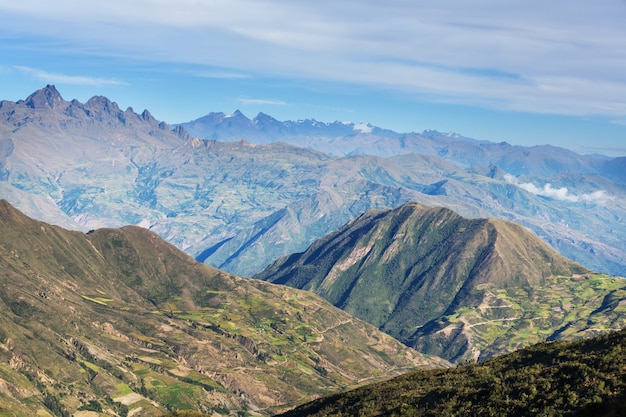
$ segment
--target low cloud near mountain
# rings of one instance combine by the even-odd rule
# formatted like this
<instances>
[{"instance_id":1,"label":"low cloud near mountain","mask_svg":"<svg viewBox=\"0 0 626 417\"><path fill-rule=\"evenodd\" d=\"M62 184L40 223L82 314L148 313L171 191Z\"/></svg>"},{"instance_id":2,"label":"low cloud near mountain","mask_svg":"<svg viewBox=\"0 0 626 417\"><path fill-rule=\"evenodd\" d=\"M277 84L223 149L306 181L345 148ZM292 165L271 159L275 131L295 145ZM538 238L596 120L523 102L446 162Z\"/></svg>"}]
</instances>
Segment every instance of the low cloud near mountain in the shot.
<instances>
[{"instance_id":1,"label":"low cloud near mountain","mask_svg":"<svg viewBox=\"0 0 626 417\"><path fill-rule=\"evenodd\" d=\"M554 188L551 183L547 183L541 188L529 182L523 183L519 182L517 177L507 174L504 177L506 181L519 187L533 194L551 198L562 201L592 203L602 205L614 198L604 190L593 191L592 193L576 194L571 193L567 187Z\"/></svg>"}]
</instances>

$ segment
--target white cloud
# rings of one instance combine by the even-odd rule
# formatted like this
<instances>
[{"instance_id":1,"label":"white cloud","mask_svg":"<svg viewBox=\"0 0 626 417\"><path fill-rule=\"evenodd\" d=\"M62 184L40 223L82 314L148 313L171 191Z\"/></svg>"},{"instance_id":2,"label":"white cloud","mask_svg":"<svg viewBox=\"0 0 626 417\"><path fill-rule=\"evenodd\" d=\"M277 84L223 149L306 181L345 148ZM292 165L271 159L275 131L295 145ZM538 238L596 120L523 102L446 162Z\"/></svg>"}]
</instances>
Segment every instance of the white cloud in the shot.
<instances>
[{"instance_id":1,"label":"white cloud","mask_svg":"<svg viewBox=\"0 0 626 417\"><path fill-rule=\"evenodd\" d=\"M246 105L268 105L283 106L287 105L287 102L281 100L267 99L240 98L240 102Z\"/></svg>"},{"instance_id":2,"label":"white cloud","mask_svg":"<svg viewBox=\"0 0 626 417\"><path fill-rule=\"evenodd\" d=\"M192 73L196 76L204 78L225 79L245 79L250 78L250 75L238 72L220 71L200 71L198 72Z\"/></svg>"},{"instance_id":3,"label":"white cloud","mask_svg":"<svg viewBox=\"0 0 626 417\"><path fill-rule=\"evenodd\" d=\"M477 3L464 0L443 0L434 2L359 0L321 0L314 2L275 0L144 0L72 1L0 0L0 12L4 17L1 31L20 36L36 36L55 40L82 53L137 58L156 61L197 64L230 69L234 75L240 73L349 82L415 94L435 100L525 112L626 117L626 24L626 2L619 0L592 2L585 0L508 0L482 0Z\"/></svg>"},{"instance_id":4,"label":"white cloud","mask_svg":"<svg viewBox=\"0 0 626 417\"><path fill-rule=\"evenodd\" d=\"M600 146L603 144L600 143L596 146L587 144L576 146L574 150L581 154L596 154L605 155L611 157L623 157L626 153L626 147L622 146Z\"/></svg>"},{"instance_id":5,"label":"white cloud","mask_svg":"<svg viewBox=\"0 0 626 417\"><path fill-rule=\"evenodd\" d=\"M127 83L119 80L113 79L100 78L83 76L68 75L48 72L43 70L22 66L14 66L14 68L20 71L31 75L38 79L48 83L68 84L97 86L112 85L126 85Z\"/></svg>"},{"instance_id":6,"label":"white cloud","mask_svg":"<svg viewBox=\"0 0 626 417\"><path fill-rule=\"evenodd\" d=\"M524 190L536 195L542 196L558 200L576 203L577 202L591 203L601 205L603 205L614 198L608 194L605 190L599 190L591 193L577 194L571 193L567 187L554 188L551 183L547 183L542 187L538 187L531 183L520 183L517 178L507 173L504 178L507 182L515 185Z\"/></svg>"},{"instance_id":7,"label":"white cloud","mask_svg":"<svg viewBox=\"0 0 626 417\"><path fill-rule=\"evenodd\" d=\"M355 124L353 129L362 133L371 133L372 131L373 130L371 125L364 123L358 123L356 124Z\"/></svg>"}]
</instances>

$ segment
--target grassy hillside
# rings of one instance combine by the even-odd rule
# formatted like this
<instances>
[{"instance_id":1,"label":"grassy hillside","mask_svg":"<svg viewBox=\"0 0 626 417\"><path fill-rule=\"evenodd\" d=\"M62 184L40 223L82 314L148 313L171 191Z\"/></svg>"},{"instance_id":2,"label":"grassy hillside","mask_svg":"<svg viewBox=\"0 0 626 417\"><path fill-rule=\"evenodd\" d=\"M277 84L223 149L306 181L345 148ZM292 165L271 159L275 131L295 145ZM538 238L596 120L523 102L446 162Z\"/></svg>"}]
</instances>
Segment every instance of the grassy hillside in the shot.
<instances>
[{"instance_id":1,"label":"grassy hillside","mask_svg":"<svg viewBox=\"0 0 626 417\"><path fill-rule=\"evenodd\" d=\"M467 364L453 369L413 372L385 382L370 385L347 392L318 400L281 415L283 417L401 416L465 416L573 416L616 417L626 415L626 329L619 332L576 343L559 342L543 343L482 363Z\"/></svg>"},{"instance_id":2,"label":"grassy hillside","mask_svg":"<svg viewBox=\"0 0 626 417\"><path fill-rule=\"evenodd\" d=\"M496 354L510 351L547 338L587 336L626 326L626 280L589 273L584 267L561 256L520 225L493 219L467 219L448 209L427 207L416 203L410 203L393 210L371 211L311 245L305 252L280 259L256 276L260 279L314 291L335 305L369 322L418 350L459 362L469 359L484 359Z\"/></svg>"},{"instance_id":3,"label":"grassy hillside","mask_svg":"<svg viewBox=\"0 0 626 417\"><path fill-rule=\"evenodd\" d=\"M313 294L229 275L199 263L144 228L101 229L90 233L72 232L27 218L4 201L0 201L0 386L0 415L14 416L49 415L121 415L146 416L159 415L171 409L192 409L215 415L268 415L285 406L422 366L446 366L445 361L426 358L366 324L337 309Z\"/></svg>"}]
</instances>

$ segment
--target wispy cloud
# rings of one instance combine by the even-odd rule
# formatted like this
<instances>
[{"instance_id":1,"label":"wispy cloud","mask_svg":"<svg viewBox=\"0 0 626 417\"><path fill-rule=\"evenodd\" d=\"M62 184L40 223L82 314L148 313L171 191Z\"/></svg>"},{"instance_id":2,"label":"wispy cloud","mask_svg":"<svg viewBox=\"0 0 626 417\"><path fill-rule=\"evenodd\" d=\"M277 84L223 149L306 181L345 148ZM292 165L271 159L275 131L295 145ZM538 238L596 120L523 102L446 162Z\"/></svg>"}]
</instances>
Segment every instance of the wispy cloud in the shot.
<instances>
[{"instance_id":1,"label":"wispy cloud","mask_svg":"<svg viewBox=\"0 0 626 417\"><path fill-rule=\"evenodd\" d=\"M611 123L616 124L614 125L626 126L626 119L614 119L616 120L611 120Z\"/></svg>"},{"instance_id":2,"label":"wispy cloud","mask_svg":"<svg viewBox=\"0 0 626 417\"><path fill-rule=\"evenodd\" d=\"M528 182L525 183L519 182L517 178L507 173L504 177L505 181L515 185L524 190L536 195L542 196L562 201L565 201L574 203L578 202L591 203L601 205L605 204L614 198L604 190L595 191L591 193L575 194L571 193L567 187L554 188L551 183L547 183L542 187L538 187L532 183Z\"/></svg>"},{"instance_id":3,"label":"wispy cloud","mask_svg":"<svg viewBox=\"0 0 626 417\"><path fill-rule=\"evenodd\" d=\"M95 77L81 76L53 73L42 70L24 66L14 66L14 68L24 73L31 75L40 80L48 83L59 84L87 85L94 86L119 85L127 85L127 83L116 79L99 78Z\"/></svg>"},{"instance_id":4,"label":"wispy cloud","mask_svg":"<svg viewBox=\"0 0 626 417\"><path fill-rule=\"evenodd\" d=\"M192 74L198 77L204 78L223 79L244 79L251 78L250 75L241 72L227 71L197 71Z\"/></svg>"},{"instance_id":5,"label":"wispy cloud","mask_svg":"<svg viewBox=\"0 0 626 417\"><path fill-rule=\"evenodd\" d=\"M483 0L480 5L462 0L428 2L361 0L320 0L316 2L287 2L280 0L240 0L199 2L195 0L69 1L20 0L0 2L4 30L11 34L39 36L64 42L89 53L230 69L213 77L247 74L348 82L380 89L390 89L439 101L526 112L575 115L626 116L626 24L626 2L620 1L590 2L586 0L508 0ZM67 81L84 82L80 77L68 77Z\"/></svg>"},{"instance_id":6,"label":"wispy cloud","mask_svg":"<svg viewBox=\"0 0 626 417\"><path fill-rule=\"evenodd\" d=\"M281 100L267 99L242 98L239 101L245 105L266 105L283 106L287 105L287 102Z\"/></svg>"}]
</instances>

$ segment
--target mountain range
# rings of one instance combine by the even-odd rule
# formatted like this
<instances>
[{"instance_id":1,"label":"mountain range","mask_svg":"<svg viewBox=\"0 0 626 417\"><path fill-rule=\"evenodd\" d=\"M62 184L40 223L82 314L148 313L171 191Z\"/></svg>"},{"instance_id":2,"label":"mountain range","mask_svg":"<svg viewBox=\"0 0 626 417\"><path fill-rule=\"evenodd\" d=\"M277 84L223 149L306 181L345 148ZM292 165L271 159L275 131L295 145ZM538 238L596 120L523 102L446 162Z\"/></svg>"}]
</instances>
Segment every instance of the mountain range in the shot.
<instances>
[{"instance_id":1,"label":"mountain range","mask_svg":"<svg viewBox=\"0 0 626 417\"><path fill-rule=\"evenodd\" d=\"M423 193L437 196L437 203L454 209L467 216L491 216L515 221L530 228L564 255L581 262L593 269L625 276L621 259L624 250L614 226L622 227L624 208L622 202L626 180L626 157L609 158L598 155L580 155L565 149L547 145L528 147L474 140L460 135L429 130L421 133L398 133L371 125L340 122L324 123L313 120L288 121L282 122L262 113L250 120L239 111L230 114L214 113L180 125L197 137L229 141L244 138L255 143L268 143L278 140L296 146L303 146L340 157L359 155L379 156L389 158L400 167L420 176L415 182L421 186L395 180L391 182ZM594 240L592 230L583 224L591 211L594 215L593 227L600 227L612 243L607 244ZM525 191L517 195L517 190L484 182L482 176L486 176ZM599 224L604 222L613 223L608 229ZM428 200L422 196L415 199L428 204ZM527 193L540 197L539 201L532 199ZM573 233L568 227L584 234Z\"/></svg>"},{"instance_id":2,"label":"mountain range","mask_svg":"<svg viewBox=\"0 0 626 417\"><path fill-rule=\"evenodd\" d=\"M442 357L451 361L482 360L546 339L579 338L610 330L618 330L626 326L626 280L591 273L583 266L561 256L534 235L517 224L495 219L467 219L448 209L426 207L417 203L409 203L394 209L369 211L338 230L316 241L306 251L281 258L260 273L255 278L316 292L336 306L370 323L421 352Z\"/></svg>"},{"instance_id":3,"label":"mountain range","mask_svg":"<svg viewBox=\"0 0 626 417\"><path fill-rule=\"evenodd\" d=\"M446 361L421 355L371 326L334 307L312 293L234 276L201 264L146 229L130 226L118 229L101 229L86 233L71 231L26 217L7 202L0 199L0 394L0 415L80 416L99 415L154 416L173 409L193 409L216 415L266 416L291 405L360 384L382 379L421 367L447 367Z\"/></svg>"},{"instance_id":4,"label":"mountain range","mask_svg":"<svg viewBox=\"0 0 626 417\"><path fill-rule=\"evenodd\" d=\"M430 130L419 133L400 133L363 123L339 122L324 123L311 119L295 121L279 121L261 112L254 119L249 119L237 109L233 114L212 113L189 122L177 124L194 137L224 141L246 140L258 144L267 144L279 141L297 146L312 148L330 155L339 156L364 155L388 157L415 154L437 156L462 168L496 166L513 176L528 175L544 177L566 173L573 173L610 177L624 185L626 180L623 176L617 175L626 162L626 157L610 158L599 155L580 155L565 149L547 145L527 147L511 145L505 142L497 143L473 139L454 133L446 133ZM617 172L611 173L612 167L622 166Z\"/></svg>"},{"instance_id":5,"label":"mountain range","mask_svg":"<svg viewBox=\"0 0 626 417\"><path fill-rule=\"evenodd\" d=\"M280 122L262 113L251 121L238 111L230 115L215 113L194 125L174 126L155 120L147 110L138 115L130 108L123 110L105 97L96 96L84 103L64 100L54 86L47 86L21 101L0 101L0 196L37 219L81 231L132 224L146 227L204 263L244 276L253 276L278 257L303 250L318 239L370 209L394 208L410 201L449 208L469 218L491 217L514 221L528 228L560 252L591 270L626 276L625 200L626 159L586 156L548 146L530 148L473 140L457 135L432 132L401 134L369 125L310 121Z\"/></svg>"},{"instance_id":6,"label":"mountain range","mask_svg":"<svg viewBox=\"0 0 626 417\"><path fill-rule=\"evenodd\" d=\"M313 121L281 122L261 113L252 121L240 113L213 113L190 124L172 125L158 121L146 110L139 114L97 95L85 103L64 100L54 86L47 86L21 101L0 101L0 198L0 262L0 410L11 415L158 415L169 410L192 409L215 415L271 415L312 399L419 368L445 367L469 361L483 361L542 340L579 339L623 328L626 324L626 280L602 273L626 275L624 208L626 158L581 155L549 146L526 148L431 131L403 134L365 124ZM600 389L585 404L603 404L607 390ZM409 412L418 404L411 400L400 414Z\"/></svg>"}]
</instances>

